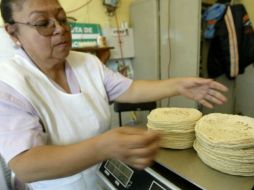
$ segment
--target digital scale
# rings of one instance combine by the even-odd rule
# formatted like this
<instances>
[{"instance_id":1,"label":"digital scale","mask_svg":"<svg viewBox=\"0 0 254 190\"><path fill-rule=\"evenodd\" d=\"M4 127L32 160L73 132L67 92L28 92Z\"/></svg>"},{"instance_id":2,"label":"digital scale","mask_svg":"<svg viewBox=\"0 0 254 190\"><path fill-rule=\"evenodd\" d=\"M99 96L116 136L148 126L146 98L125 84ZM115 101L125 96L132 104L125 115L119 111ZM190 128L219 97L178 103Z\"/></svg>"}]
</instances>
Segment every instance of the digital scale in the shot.
<instances>
[{"instance_id":1,"label":"digital scale","mask_svg":"<svg viewBox=\"0 0 254 190\"><path fill-rule=\"evenodd\" d=\"M137 170L128 166L120 161L114 160L107 160L101 164L98 175L104 182L108 189L113 190L127 190L125 189L132 190L181 190L182 188L178 186L161 175L156 171L162 171L163 167L156 163L152 166L143 170ZM199 189L198 187L194 188L194 186L190 184L187 185L192 186L192 189ZM186 180L185 183L189 183Z\"/></svg>"},{"instance_id":2,"label":"digital scale","mask_svg":"<svg viewBox=\"0 0 254 190\"><path fill-rule=\"evenodd\" d=\"M209 190L219 189L224 190L224 189L237 190L254 190L254 176L248 177L228 175L213 169L203 163L199 158L193 149L181 150L161 149L153 165L145 170L137 170L117 160L109 160L105 161L101 164L97 173L104 185L103 190L175 190L198 190L202 189Z\"/></svg>"}]
</instances>

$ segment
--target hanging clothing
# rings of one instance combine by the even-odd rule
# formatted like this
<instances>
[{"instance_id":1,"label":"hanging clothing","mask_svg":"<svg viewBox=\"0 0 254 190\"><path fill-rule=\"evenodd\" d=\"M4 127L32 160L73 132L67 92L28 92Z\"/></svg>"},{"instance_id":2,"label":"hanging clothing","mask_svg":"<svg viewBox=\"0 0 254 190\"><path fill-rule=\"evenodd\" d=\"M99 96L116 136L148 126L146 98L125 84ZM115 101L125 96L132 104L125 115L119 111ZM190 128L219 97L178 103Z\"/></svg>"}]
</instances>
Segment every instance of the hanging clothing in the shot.
<instances>
[{"instance_id":1,"label":"hanging clothing","mask_svg":"<svg viewBox=\"0 0 254 190\"><path fill-rule=\"evenodd\" d=\"M102 133L109 129L111 116L108 104L108 97L103 82L102 64L91 55L73 52L66 59L75 74L80 86L81 92L77 94L69 94L64 92L58 88L36 67L29 61L22 56L16 55L11 62L1 63L0 76L0 80L11 86L29 100L39 115L47 135L47 144L58 145L63 145L76 143ZM78 174L68 177L51 180L39 181L28 185L34 190L93 190L97 190L95 185L97 180L96 173L96 165Z\"/></svg>"},{"instance_id":2,"label":"hanging clothing","mask_svg":"<svg viewBox=\"0 0 254 190\"><path fill-rule=\"evenodd\" d=\"M208 67L208 77L214 78L224 74L230 79L234 79L240 74L244 73L245 68L249 65L254 62L254 32L252 26L245 8L242 4L238 4L234 5L228 5L225 13L222 19L216 23L215 28L215 33L214 37L211 41L208 54L207 69Z\"/></svg>"},{"instance_id":3,"label":"hanging clothing","mask_svg":"<svg viewBox=\"0 0 254 190\"><path fill-rule=\"evenodd\" d=\"M207 22L207 25L205 29L204 34L205 39L212 39L214 37L215 31L215 26L218 21L223 17L226 9L226 5L217 3L207 9L202 16L203 20Z\"/></svg>"}]
</instances>

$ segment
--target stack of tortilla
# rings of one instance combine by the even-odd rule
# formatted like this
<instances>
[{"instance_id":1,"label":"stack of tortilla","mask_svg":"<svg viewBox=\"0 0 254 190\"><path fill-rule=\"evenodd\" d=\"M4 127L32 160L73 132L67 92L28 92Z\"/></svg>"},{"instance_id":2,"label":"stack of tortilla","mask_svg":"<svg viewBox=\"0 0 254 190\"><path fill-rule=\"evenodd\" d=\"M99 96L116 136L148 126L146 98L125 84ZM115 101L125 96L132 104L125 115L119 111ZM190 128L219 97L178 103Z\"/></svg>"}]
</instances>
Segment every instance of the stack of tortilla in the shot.
<instances>
[{"instance_id":1,"label":"stack of tortilla","mask_svg":"<svg viewBox=\"0 0 254 190\"><path fill-rule=\"evenodd\" d=\"M184 149L192 147L195 139L195 133L194 128L197 121L202 117L202 113L196 109L190 108L158 108L151 111L147 118L148 120L147 126L149 130L159 132L162 136L161 142L160 146L165 148L180 149Z\"/></svg>"},{"instance_id":2,"label":"stack of tortilla","mask_svg":"<svg viewBox=\"0 0 254 190\"><path fill-rule=\"evenodd\" d=\"M196 139L194 143L194 147L202 161L209 166L224 173L235 175L246 176L254 176L254 119L249 117L236 115L214 113L205 116L200 119L197 123L195 129L196 135Z\"/></svg>"}]
</instances>

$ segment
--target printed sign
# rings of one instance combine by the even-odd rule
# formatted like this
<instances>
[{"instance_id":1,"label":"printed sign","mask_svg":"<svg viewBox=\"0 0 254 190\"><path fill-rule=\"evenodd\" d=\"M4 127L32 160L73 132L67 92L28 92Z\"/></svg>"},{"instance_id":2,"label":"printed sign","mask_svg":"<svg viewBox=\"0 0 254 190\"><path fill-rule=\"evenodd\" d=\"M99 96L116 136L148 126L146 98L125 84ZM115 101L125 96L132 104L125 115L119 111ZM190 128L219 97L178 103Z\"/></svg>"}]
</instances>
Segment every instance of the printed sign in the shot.
<instances>
[{"instance_id":1,"label":"printed sign","mask_svg":"<svg viewBox=\"0 0 254 190\"><path fill-rule=\"evenodd\" d=\"M102 35L101 28L99 24L92 24L84 23L70 22L72 37L72 46L73 48L82 47L86 47L97 46L97 38Z\"/></svg>"}]
</instances>

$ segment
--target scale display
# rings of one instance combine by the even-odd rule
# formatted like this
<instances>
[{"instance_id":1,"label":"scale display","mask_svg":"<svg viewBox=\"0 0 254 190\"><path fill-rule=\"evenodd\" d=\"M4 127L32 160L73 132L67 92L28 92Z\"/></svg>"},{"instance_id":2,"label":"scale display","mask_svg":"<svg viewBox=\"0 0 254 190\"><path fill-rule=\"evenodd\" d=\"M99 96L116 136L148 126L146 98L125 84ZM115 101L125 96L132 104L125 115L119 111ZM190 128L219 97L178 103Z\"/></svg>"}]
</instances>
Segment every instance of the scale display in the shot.
<instances>
[{"instance_id":1,"label":"scale display","mask_svg":"<svg viewBox=\"0 0 254 190\"><path fill-rule=\"evenodd\" d=\"M105 165L105 169L109 172L117 179L118 179L121 184L126 188L134 172L133 170L126 165L118 161L114 160L108 160Z\"/></svg>"}]
</instances>

